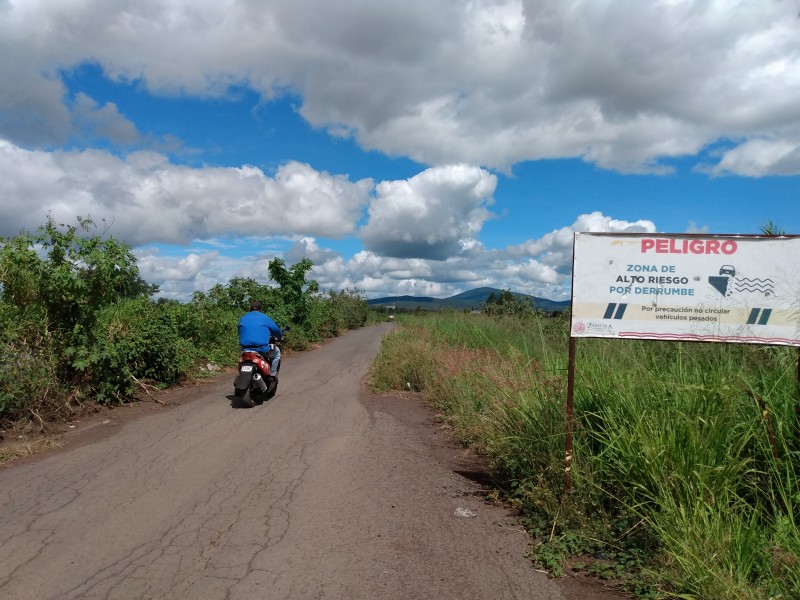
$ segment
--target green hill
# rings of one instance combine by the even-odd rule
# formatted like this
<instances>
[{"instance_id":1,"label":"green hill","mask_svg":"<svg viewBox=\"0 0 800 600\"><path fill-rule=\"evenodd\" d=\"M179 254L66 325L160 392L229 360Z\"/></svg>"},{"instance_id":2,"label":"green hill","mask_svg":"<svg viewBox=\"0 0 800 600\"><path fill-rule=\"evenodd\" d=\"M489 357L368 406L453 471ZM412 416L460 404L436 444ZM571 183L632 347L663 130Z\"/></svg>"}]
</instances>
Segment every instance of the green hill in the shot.
<instances>
[{"instance_id":1,"label":"green hill","mask_svg":"<svg viewBox=\"0 0 800 600\"><path fill-rule=\"evenodd\" d=\"M441 310L445 309L464 310L478 310L493 292L496 297L500 295L503 290L487 287L483 287L467 291L448 298L419 297L406 295L385 297L368 300L368 304L373 307L386 306L394 306L401 309L413 310L418 307L424 310ZM570 301L556 301L524 294L512 292L516 298L529 299L537 309L549 312L556 311L561 311L570 306Z\"/></svg>"}]
</instances>

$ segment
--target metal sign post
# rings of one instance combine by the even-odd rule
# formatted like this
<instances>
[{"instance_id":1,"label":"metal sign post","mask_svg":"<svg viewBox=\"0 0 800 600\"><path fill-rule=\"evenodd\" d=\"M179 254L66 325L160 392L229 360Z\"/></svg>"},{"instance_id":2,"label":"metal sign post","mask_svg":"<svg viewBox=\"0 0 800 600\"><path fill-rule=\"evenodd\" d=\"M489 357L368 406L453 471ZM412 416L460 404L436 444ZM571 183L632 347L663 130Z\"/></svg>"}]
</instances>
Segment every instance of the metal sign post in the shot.
<instances>
[{"instance_id":1,"label":"metal sign post","mask_svg":"<svg viewBox=\"0 0 800 600\"><path fill-rule=\"evenodd\" d=\"M569 342L568 383L567 392L566 415L565 467L564 482L564 488L565 494L570 494L572 486L572 466L573 444L574 412L574 382L575 362L576 338L570 335Z\"/></svg>"}]
</instances>

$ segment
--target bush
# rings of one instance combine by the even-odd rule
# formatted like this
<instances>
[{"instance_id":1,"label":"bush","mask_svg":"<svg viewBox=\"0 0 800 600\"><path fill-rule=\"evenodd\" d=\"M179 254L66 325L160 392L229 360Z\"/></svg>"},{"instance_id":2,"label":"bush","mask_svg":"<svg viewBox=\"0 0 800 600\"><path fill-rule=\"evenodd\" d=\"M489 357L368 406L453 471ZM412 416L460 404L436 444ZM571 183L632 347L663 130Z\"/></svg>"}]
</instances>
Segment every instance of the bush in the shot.
<instances>
[{"instance_id":1,"label":"bush","mask_svg":"<svg viewBox=\"0 0 800 600\"><path fill-rule=\"evenodd\" d=\"M178 336L186 341L192 355L200 362L211 362L220 366L230 366L235 364L238 354L237 322L243 311L234 308L205 301L196 300L187 304L171 301L158 303L159 308L174 326Z\"/></svg>"},{"instance_id":2,"label":"bush","mask_svg":"<svg viewBox=\"0 0 800 600\"><path fill-rule=\"evenodd\" d=\"M180 336L176 324L169 313L146 299L122 301L103 310L98 317L93 346L76 355L74 365L84 371L96 400L105 403L122 401L132 396L135 380L146 380L163 386L174 385L183 379L196 359L195 349L187 339Z\"/></svg>"},{"instance_id":3,"label":"bush","mask_svg":"<svg viewBox=\"0 0 800 600\"><path fill-rule=\"evenodd\" d=\"M41 424L45 421L62 418L68 414L68 397L58 378L58 360L53 348L52 339L40 321L22 318L15 320L9 319L11 311L7 305L0 311L8 319L1 323L3 335L0 339L0 427L6 427L15 422L31 419Z\"/></svg>"}]
</instances>

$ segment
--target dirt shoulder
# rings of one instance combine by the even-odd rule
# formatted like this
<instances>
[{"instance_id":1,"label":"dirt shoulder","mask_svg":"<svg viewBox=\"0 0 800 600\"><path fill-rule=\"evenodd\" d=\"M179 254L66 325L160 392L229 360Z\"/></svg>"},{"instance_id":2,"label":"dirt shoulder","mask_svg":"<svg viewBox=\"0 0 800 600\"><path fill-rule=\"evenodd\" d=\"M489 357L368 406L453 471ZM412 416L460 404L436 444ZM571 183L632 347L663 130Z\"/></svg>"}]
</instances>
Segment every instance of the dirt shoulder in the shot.
<instances>
[{"instance_id":1,"label":"dirt shoulder","mask_svg":"<svg viewBox=\"0 0 800 600\"><path fill-rule=\"evenodd\" d=\"M44 429L32 423L23 428L0 430L0 469L9 465L38 460L56 452L94 443L114 434L119 427L148 415L164 412L199 398L198 391L225 378L233 378L235 371L228 369L213 377L195 380L166 390L149 389L147 394L140 392L134 400L116 406L89 405L78 408L69 420L63 423L47 423Z\"/></svg>"}]
</instances>

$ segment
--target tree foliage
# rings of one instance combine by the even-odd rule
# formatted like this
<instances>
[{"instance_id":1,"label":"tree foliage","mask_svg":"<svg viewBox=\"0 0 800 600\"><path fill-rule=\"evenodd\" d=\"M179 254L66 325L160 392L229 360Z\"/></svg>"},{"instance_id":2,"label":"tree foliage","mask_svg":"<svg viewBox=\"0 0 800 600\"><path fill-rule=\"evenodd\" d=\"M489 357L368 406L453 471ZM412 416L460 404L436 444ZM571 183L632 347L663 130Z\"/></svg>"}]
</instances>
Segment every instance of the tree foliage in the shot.
<instances>
[{"instance_id":1,"label":"tree foliage","mask_svg":"<svg viewBox=\"0 0 800 600\"><path fill-rule=\"evenodd\" d=\"M122 298L146 297L158 290L157 286L150 286L141 279L135 258L128 245L97 233L93 220L78 217L78 226L58 225L51 219L34 234L24 233L3 241L0 250L0 299L21 314L33 313L41 317L62 343L71 343L75 337L90 330L99 310Z\"/></svg>"},{"instance_id":2,"label":"tree foliage","mask_svg":"<svg viewBox=\"0 0 800 600\"><path fill-rule=\"evenodd\" d=\"M36 415L47 410L48 402L39 402L44 396L57 406L82 387L92 389L97 382L91 369L93 352L98 346L97 318L104 309L124 299L145 299L158 289L142 280L129 246L99 232L91 219L78 217L76 225L58 225L51 219L34 233L23 232L14 237L0 240L0 327L5 335L6 352L18 355L14 365L24 365L28 371L5 364L0 375L0 417L11 406L26 406Z\"/></svg>"},{"instance_id":3,"label":"tree foliage","mask_svg":"<svg viewBox=\"0 0 800 600\"><path fill-rule=\"evenodd\" d=\"M536 311L535 307L530 299L517 296L509 290L502 290L499 295L491 292L482 306L482 312L493 317L500 317L533 315Z\"/></svg>"},{"instance_id":4,"label":"tree foliage","mask_svg":"<svg viewBox=\"0 0 800 600\"><path fill-rule=\"evenodd\" d=\"M313 266L312 260L305 258L288 269L283 260L278 257L269 262L269 272L271 277L279 286L278 295L281 302L288 309L290 321L301 326L305 325L309 316L310 305L314 296L319 290L319 286L315 280L306 281L306 275Z\"/></svg>"}]
</instances>

